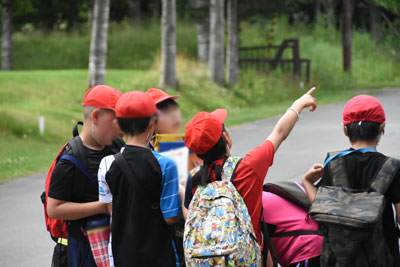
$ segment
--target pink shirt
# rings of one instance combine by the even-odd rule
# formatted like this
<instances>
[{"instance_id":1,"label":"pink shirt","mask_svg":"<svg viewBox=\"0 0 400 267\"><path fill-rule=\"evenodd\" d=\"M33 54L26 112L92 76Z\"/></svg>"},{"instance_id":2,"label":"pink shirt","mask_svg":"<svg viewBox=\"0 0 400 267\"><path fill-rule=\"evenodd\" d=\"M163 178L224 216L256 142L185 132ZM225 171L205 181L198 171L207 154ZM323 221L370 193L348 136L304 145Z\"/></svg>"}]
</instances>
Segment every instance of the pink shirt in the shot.
<instances>
[{"instance_id":1,"label":"pink shirt","mask_svg":"<svg viewBox=\"0 0 400 267\"><path fill-rule=\"evenodd\" d=\"M307 212L300 207L270 192L262 192L263 215L264 219L267 223L277 226L275 233L281 232L302 231L307 230L318 231L318 224L310 217L307 218ZM272 238L276 249L279 264L284 267L290 264L302 261L316 257L320 255L323 238L322 236L314 235L301 235L303 236L283 237Z\"/></svg>"}]
</instances>

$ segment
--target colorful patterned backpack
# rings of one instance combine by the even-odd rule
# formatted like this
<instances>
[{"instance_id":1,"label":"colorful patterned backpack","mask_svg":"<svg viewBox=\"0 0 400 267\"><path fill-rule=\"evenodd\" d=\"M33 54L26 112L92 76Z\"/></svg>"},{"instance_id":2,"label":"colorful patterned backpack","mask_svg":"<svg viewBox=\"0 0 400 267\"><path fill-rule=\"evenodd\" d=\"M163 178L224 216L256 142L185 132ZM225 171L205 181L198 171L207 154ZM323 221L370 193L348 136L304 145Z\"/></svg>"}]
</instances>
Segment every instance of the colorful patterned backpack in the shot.
<instances>
[{"instance_id":1,"label":"colorful patterned backpack","mask_svg":"<svg viewBox=\"0 0 400 267\"><path fill-rule=\"evenodd\" d=\"M184 239L184 248L186 263L187 266L261 266L261 249L257 241L246 205L236 188L231 182L234 176L235 171L241 159L234 157L229 157L224 164L221 180L210 183L204 187L202 186L198 187L189 207L187 219L185 224Z\"/></svg>"}]
</instances>

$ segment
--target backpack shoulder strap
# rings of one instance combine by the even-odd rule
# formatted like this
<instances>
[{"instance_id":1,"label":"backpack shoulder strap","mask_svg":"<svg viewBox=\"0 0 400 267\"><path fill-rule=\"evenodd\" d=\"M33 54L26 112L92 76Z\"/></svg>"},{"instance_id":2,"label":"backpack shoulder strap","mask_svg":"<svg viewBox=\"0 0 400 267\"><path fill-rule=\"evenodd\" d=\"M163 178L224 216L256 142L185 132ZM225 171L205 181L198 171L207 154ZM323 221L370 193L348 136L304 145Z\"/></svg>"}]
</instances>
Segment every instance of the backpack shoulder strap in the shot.
<instances>
[{"instance_id":1,"label":"backpack shoulder strap","mask_svg":"<svg viewBox=\"0 0 400 267\"><path fill-rule=\"evenodd\" d=\"M227 158L223 166L223 173L221 179L222 180L227 180L232 182L235 176L236 170L243 158L239 157L232 157L232 156Z\"/></svg>"},{"instance_id":2,"label":"backpack shoulder strap","mask_svg":"<svg viewBox=\"0 0 400 267\"><path fill-rule=\"evenodd\" d=\"M85 150L83 143L81 139L78 135L69 141L69 145L72 151L72 154L86 169L88 165L88 163Z\"/></svg>"},{"instance_id":3,"label":"backpack shoulder strap","mask_svg":"<svg viewBox=\"0 0 400 267\"><path fill-rule=\"evenodd\" d=\"M349 187L349 183L348 174L345 162L344 157L339 157L334 160L333 160L328 163L328 167L331 173L332 177L332 182L334 186Z\"/></svg>"},{"instance_id":4,"label":"backpack shoulder strap","mask_svg":"<svg viewBox=\"0 0 400 267\"><path fill-rule=\"evenodd\" d=\"M82 121L78 121L73 127L72 131L73 135L73 137L75 137L79 135L79 133L78 126L81 125L83 126L83 122Z\"/></svg>"},{"instance_id":5,"label":"backpack shoulder strap","mask_svg":"<svg viewBox=\"0 0 400 267\"><path fill-rule=\"evenodd\" d=\"M120 152L114 155L115 159L115 161L121 169L128 180L134 188L139 188L139 190L145 192L145 195L151 196L151 198L145 197L150 201L148 201L151 206L153 206L152 200L156 200L156 198L154 195L154 193L149 190L143 185L140 182L134 171L129 167L128 163L122 154Z\"/></svg>"},{"instance_id":6,"label":"backpack shoulder strap","mask_svg":"<svg viewBox=\"0 0 400 267\"><path fill-rule=\"evenodd\" d=\"M393 180L399 169L400 165L400 161L396 159L388 157L385 161L375 178L371 185L371 189L382 194L382 195L385 194L388 188Z\"/></svg>"},{"instance_id":7,"label":"backpack shoulder strap","mask_svg":"<svg viewBox=\"0 0 400 267\"><path fill-rule=\"evenodd\" d=\"M93 177L81 163L74 157L70 155L64 155L59 159L65 159L69 161L73 164L78 168L79 168L82 173L88 178L92 181L96 183L98 182L97 178Z\"/></svg>"}]
</instances>

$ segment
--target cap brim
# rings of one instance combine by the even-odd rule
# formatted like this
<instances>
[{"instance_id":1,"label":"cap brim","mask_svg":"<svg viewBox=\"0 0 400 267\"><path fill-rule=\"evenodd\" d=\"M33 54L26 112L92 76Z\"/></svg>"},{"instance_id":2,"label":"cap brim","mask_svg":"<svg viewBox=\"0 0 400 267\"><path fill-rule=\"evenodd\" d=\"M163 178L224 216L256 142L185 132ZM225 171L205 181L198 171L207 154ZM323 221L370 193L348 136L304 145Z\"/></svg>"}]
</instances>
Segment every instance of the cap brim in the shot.
<instances>
[{"instance_id":1,"label":"cap brim","mask_svg":"<svg viewBox=\"0 0 400 267\"><path fill-rule=\"evenodd\" d=\"M227 117L228 113L226 109L217 109L212 112L211 111L211 115L213 115L216 119L222 123L224 123Z\"/></svg>"},{"instance_id":2,"label":"cap brim","mask_svg":"<svg viewBox=\"0 0 400 267\"><path fill-rule=\"evenodd\" d=\"M180 96L181 95L177 95L171 96L168 95L164 96L159 99L156 99L158 100L154 102L157 104L166 100L170 99L175 100L179 98Z\"/></svg>"}]
</instances>

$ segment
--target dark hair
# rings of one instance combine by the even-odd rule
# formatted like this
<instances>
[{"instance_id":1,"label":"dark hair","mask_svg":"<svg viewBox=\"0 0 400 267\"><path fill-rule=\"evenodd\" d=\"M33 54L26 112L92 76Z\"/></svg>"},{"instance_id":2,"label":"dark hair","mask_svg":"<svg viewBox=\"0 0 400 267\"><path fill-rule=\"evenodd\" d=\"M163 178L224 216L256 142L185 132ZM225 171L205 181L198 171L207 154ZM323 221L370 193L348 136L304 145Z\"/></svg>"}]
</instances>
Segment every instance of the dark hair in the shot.
<instances>
[{"instance_id":1,"label":"dark hair","mask_svg":"<svg viewBox=\"0 0 400 267\"><path fill-rule=\"evenodd\" d=\"M139 118L117 118L120 129L126 134L132 136L142 133L146 130L149 125L151 121L151 119L155 116L149 116L151 117Z\"/></svg>"},{"instance_id":2,"label":"dark hair","mask_svg":"<svg viewBox=\"0 0 400 267\"><path fill-rule=\"evenodd\" d=\"M167 111L171 109L175 109L180 107L179 106L178 103L174 100L170 98L156 104L157 109L163 111Z\"/></svg>"},{"instance_id":3,"label":"dark hair","mask_svg":"<svg viewBox=\"0 0 400 267\"><path fill-rule=\"evenodd\" d=\"M378 136L379 135L380 123L368 121L364 121L362 122L356 122L345 125L345 126L347 130L348 136L351 142L354 142L362 140L363 141L374 141Z\"/></svg>"},{"instance_id":4,"label":"dark hair","mask_svg":"<svg viewBox=\"0 0 400 267\"><path fill-rule=\"evenodd\" d=\"M209 172L208 170L210 165L215 161L226 157L226 143L222 135L221 137L215 146L204 155L196 155L203 160L203 165L200 169L192 178L192 183L193 187L201 186L205 186L211 182L211 171L215 170L216 179L221 180L222 167L214 164L212 168Z\"/></svg>"}]
</instances>

